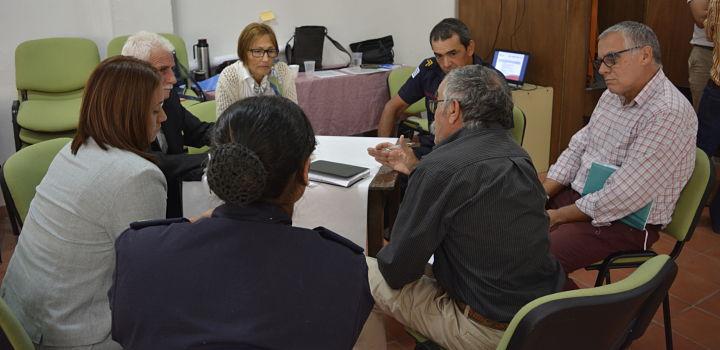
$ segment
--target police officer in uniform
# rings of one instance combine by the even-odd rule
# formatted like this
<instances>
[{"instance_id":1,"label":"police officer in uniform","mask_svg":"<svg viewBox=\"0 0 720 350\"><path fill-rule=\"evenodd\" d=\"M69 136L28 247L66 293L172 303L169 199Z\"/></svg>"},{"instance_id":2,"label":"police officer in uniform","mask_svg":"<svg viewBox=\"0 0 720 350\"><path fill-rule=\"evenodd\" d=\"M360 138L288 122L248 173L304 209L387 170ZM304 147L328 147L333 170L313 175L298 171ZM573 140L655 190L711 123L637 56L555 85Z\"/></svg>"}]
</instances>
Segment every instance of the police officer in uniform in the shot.
<instances>
[{"instance_id":1,"label":"police officer in uniform","mask_svg":"<svg viewBox=\"0 0 720 350\"><path fill-rule=\"evenodd\" d=\"M112 312L112 337L128 349L186 349L251 348L352 349L374 303L368 287L367 268L362 248L323 227L312 230L291 226L291 220L294 204L303 194L308 181L310 156L316 145L311 124L297 105L283 97L263 96L244 99L230 106L220 118L214 132L214 147L211 151L207 172L210 189L226 203L193 223L183 219L136 223L116 241L117 260L114 283L109 293Z\"/></svg>"},{"instance_id":2,"label":"police officer in uniform","mask_svg":"<svg viewBox=\"0 0 720 350\"><path fill-rule=\"evenodd\" d=\"M410 105L426 97L426 107L429 126L434 120L434 106L432 101L436 98L437 89L447 73L453 69L472 64L483 64L482 60L474 54L475 44L470 35L468 27L458 19L452 18L445 18L430 31L430 43L434 56L423 60L399 91L397 95L392 97L386 104L383 110L378 127L378 137L395 137L395 127L398 121L404 117L403 112ZM419 158L423 155L429 153L434 145L434 135L420 135L421 146L415 149L415 155Z\"/></svg>"}]
</instances>

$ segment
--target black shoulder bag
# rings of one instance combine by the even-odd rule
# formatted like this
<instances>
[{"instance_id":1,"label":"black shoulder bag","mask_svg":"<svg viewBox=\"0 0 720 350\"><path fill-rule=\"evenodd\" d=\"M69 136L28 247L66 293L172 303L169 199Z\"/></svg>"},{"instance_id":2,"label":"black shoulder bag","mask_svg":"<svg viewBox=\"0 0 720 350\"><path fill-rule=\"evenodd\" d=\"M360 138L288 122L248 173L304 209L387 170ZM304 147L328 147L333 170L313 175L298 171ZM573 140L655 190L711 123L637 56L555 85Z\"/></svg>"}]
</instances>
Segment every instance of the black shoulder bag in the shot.
<instances>
[{"instance_id":1,"label":"black shoulder bag","mask_svg":"<svg viewBox=\"0 0 720 350\"><path fill-rule=\"evenodd\" d=\"M350 44L351 51L356 52L363 52L362 59L363 64L392 64L394 61L394 53L393 49L394 43L392 36L390 35L380 38L367 40Z\"/></svg>"}]
</instances>

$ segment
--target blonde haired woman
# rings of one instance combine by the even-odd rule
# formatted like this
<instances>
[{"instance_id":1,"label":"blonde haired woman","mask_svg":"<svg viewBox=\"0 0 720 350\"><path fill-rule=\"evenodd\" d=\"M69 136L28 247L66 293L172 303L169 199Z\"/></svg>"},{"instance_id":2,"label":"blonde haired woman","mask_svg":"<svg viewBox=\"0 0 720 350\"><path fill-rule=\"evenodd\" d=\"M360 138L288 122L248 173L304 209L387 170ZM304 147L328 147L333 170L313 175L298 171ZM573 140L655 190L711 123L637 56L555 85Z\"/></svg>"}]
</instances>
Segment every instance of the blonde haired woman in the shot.
<instances>
[{"instance_id":1,"label":"blonde haired woman","mask_svg":"<svg viewBox=\"0 0 720 350\"><path fill-rule=\"evenodd\" d=\"M278 56L279 52L277 41L274 31L267 24L251 23L243 29L238 39L237 52L239 60L223 70L220 76L216 90L216 114L218 118L224 110L232 104L247 97L266 95L276 95L285 97L297 103L297 94L295 84L295 79L287 64L283 62L274 63L274 59Z\"/></svg>"}]
</instances>

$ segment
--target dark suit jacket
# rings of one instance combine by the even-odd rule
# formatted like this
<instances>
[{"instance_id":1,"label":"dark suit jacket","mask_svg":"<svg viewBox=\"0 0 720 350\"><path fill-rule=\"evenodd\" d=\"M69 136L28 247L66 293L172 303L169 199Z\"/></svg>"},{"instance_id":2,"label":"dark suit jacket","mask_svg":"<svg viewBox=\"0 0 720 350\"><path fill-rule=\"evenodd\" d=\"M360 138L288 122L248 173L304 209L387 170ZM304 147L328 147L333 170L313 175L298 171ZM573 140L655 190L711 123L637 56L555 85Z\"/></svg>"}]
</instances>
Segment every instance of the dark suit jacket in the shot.
<instances>
[{"instance_id":1,"label":"dark suit jacket","mask_svg":"<svg viewBox=\"0 0 720 350\"><path fill-rule=\"evenodd\" d=\"M201 179L203 171L203 163L207 157L206 153L190 155L186 153L185 146L202 147L210 144L210 134L214 123L202 122L182 106L179 97L176 92L172 91L168 99L164 100L163 109L167 116L167 120L163 122L161 127L167 141L168 147L167 153L163 153L155 140L151 145L152 154L157 158L159 167L165 175L168 183L168 194L167 217L178 217L182 216L181 190L180 185L183 180L197 181Z\"/></svg>"}]
</instances>

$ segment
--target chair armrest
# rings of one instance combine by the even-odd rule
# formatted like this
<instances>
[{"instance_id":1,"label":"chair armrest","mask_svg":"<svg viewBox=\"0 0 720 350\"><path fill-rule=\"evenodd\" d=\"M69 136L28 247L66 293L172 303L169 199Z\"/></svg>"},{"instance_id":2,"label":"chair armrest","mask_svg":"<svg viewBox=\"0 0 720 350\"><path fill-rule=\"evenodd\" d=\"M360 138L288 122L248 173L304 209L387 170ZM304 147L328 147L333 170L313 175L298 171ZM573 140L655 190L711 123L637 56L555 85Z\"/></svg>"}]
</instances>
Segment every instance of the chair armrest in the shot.
<instances>
[{"instance_id":1,"label":"chair armrest","mask_svg":"<svg viewBox=\"0 0 720 350\"><path fill-rule=\"evenodd\" d=\"M587 269L589 270L594 269L598 269L598 275L596 280L595 287L601 286L604 280L609 281L609 273L610 269L635 267L639 266L648 259L657 255L657 253L651 250L639 251L623 251L614 253L605 258L601 264L597 267L593 266ZM637 258L643 258L640 260L636 260L616 263L616 261L623 259L635 259Z\"/></svg>"},{"instance_id":2,"label":"chair armrest","mask_svg":"<svg viewBox=\"0 0 720 350\"><path fill-rule=\"evenodd\" d=\"M15 143L16 151L19 151L22 146L22 143L19 136L20 132L20 127L17 122L18 112L19 114L20 100L14 100L11 109L13 134Z\"/></svg>"}]
</instances>

